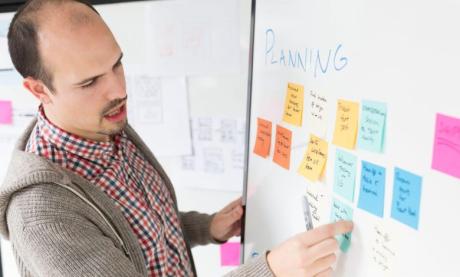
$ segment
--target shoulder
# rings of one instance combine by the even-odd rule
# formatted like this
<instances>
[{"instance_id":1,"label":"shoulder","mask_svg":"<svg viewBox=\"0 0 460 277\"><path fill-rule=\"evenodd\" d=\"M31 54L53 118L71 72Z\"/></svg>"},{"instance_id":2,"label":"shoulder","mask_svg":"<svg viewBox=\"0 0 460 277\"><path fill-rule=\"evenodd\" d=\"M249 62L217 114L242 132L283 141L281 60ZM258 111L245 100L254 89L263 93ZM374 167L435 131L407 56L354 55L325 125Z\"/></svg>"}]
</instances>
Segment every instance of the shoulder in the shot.
<instances>
[{"instance_id":1,"label":"shoulder","mask_svg":"<svg viewBox=\"0 0 460 277\"><path fill-rule=\"evenodd\" d=\"M28 187L17 192L11 197L8 209L7 216L8 226L19 226L23 229L41 224L58 223L81 224L91 225L88 216L91 212L85 203L71 192L66 189L54 184L41 184Z\"/></svg>"}]
</instances>

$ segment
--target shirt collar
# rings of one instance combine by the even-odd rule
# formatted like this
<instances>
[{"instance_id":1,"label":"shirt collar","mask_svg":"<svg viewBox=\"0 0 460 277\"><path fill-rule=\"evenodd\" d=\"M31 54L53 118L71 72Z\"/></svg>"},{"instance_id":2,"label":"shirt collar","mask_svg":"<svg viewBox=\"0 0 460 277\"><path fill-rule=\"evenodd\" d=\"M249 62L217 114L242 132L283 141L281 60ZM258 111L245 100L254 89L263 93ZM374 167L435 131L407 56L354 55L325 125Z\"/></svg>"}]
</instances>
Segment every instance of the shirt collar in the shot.
<instances>
[{"instance_id":1,"label":"shirt collar","mask_svg":"<svg viewBox=\"0 0 460 277\"><path fill-rule=\"evenodd\" d=\"M67 152L69 152L80 157L94 161L102 159L107 159L117 154L118 151L121 150L121 144L124 139L126 139L126 135L124 131L114 136L112 140L108 142L101 142L83 138L77 135L68 132L55 125L46 116L43 108L41 105L39 109L37 121L40 136L57 147Z\"/></svg>"}]
</instances>

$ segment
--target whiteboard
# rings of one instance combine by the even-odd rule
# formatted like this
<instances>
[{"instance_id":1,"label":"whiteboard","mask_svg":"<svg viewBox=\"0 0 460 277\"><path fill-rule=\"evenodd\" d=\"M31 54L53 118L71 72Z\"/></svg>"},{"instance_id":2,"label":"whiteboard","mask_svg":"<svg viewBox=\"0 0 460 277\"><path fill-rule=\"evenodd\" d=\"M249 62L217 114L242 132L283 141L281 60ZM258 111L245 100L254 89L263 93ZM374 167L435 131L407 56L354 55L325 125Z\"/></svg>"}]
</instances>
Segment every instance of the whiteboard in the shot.
<instances>
[{"instance_id":1,"label":"whiteboard","mask_svg":"<svg viewBox=\"0 0 460 277\"><path fill-rule=\"evenodd\" d=\"M255 16L253 61L249 123L249 143L246 194L246 210L243 259L247 261L295 234L305 230L301 198L309 193L310 207L315 209L317 219L316 226L330 222L333 198L346 203L353 209L354 230L351 235L351 245L346 253L340 252L334 276L437 276L440 272L449 276L459 276L458 257L460 225L457 220L457 212L460 208L460 178L432 169L437 114L443 114L460 119L458 71L460 40L453 30L460 25L460 2L447 0L439 1L374 1L356 0L346 1L324 0L266 0L255 3ZM386 104L385 139L381 152L365 150L357 146L352 150L347 150L332 143L336 121L337 100L347 100L359 103L361 116L364 101L374 101ZM422 177L417 229L392 216L394 176L397 167ZM357 206L361 195L361 178L363 161L382 166L385 170L383 213L380 217ZM310 181L298 173L311 133L328 142L328 156L323 177L318 181ZM335 193L334 186L336 152L339 148L357 157L357 164L353 202ZM303 119L301 127L283 121L284 106L288 83L301 84L304 88L304 102ZM289 171L273 162L276 125L289 129L292 133ZM253 152L256 142L258 117L273 122L270 152L265 158ZM325 98L322 124L310 124L311 112L310 91ZM460 167L458 154L450 168ZM460 127L450 129L458 140ZM320 198L312 207L312 195Z\"/></svg>"}]
</instances>

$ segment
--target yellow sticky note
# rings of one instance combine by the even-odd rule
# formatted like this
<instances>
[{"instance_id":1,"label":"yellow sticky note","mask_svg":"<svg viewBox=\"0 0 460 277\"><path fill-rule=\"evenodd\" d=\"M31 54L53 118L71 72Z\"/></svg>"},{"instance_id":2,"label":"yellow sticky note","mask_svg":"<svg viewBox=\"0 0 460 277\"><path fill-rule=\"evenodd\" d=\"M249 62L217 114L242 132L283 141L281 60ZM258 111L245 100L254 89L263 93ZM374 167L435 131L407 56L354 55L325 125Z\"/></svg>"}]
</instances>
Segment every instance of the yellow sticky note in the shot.
<instances>
[{"instance_id":1,"label":"yellow sticky note","mask_svg":"<svg viewBox=\"0 0 460 277\"><path fill-rule=\"evenodd\" d=\"M311 181L318 181L324 173L327 159L328 151L328 143L320 138L310 134L310 138L307 150L305 154L301 164L297 172L302 175Z\"/></svg>"},{"instance_id":2,"label":"yellow sticky note","mask_svg":"<svg viewBox=\"0 0 460 277\"><path fill-rule=\"evenodd\" d=\"M298 126L302 125L303 106L304 100L304 87L301 85L292 83L288 83L287 93L286 94L284 111L283 116L283 121Z\"/></svg>"},{"instance_id":3,"label":"yellow sticky note","mask_svg":"<svg viewBox=\"0 0 460 277\"><path fill-rule=\"evenodd\" d=\"M336 145L344 147L344 148L353 149L355 148L356 140L358 131L359 103L342 100L339 99L337 108L335 129L334 133L333 142Z\"/></svg>"}]
</instances>

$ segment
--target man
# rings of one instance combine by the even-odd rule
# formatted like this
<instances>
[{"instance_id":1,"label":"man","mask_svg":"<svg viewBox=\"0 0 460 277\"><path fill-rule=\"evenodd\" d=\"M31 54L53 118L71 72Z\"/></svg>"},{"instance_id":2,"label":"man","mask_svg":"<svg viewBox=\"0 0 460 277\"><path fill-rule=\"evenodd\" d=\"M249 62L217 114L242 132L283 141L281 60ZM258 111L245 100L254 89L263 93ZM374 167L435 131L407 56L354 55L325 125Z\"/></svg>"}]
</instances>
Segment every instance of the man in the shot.
<instances>
[{"instance_id":1,"label":"man","mask_svg":"<svg viewBox=\"0 0 460 277\"><path fill-rule=\"evenodd\" d=\"M240 221L243 211L239 199L216 214L208 215L195 212L182 213L178 211L174 190L167 176L150 151L127 123L126 89L122 61L123 53L108 27L92 6L82 0L30 0L15 14L8 35L10 52L14 65L24 78L23 84L41 103L37 117L26 130L16 146L5 182L0 191L0 233L11 241L22 276L196 276L190 248L195 245L222 242L240 233ZM351 222L342 222L325 226L296 236L264 255L230 273L235 276L328 276L335 259L337 244L334 235L351 231Z\"/></svg>"}]
</instances>

